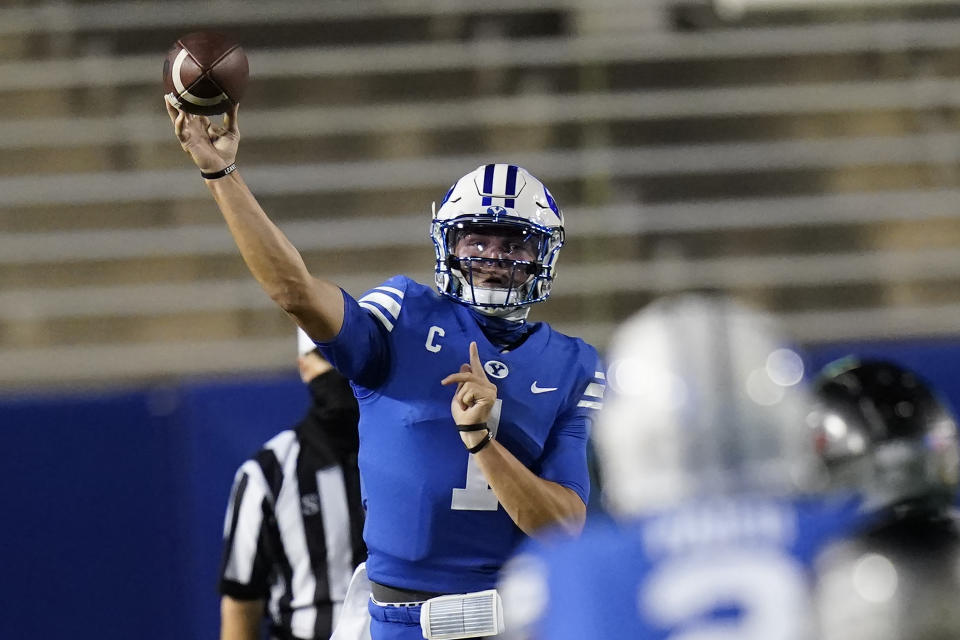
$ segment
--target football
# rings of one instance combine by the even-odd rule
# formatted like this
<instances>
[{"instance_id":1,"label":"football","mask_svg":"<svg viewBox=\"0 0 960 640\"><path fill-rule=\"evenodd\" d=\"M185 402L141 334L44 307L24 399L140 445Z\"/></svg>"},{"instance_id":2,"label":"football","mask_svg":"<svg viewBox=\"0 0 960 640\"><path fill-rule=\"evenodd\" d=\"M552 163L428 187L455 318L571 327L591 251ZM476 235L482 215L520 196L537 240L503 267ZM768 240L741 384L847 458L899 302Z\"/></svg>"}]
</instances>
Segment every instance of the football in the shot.
<instances>
[{"instance_id":1,"label":"football","mask_svg":"<svg viewBox=\"0 0 960 640\"><path fill-rule=\"evenodd\" d=\"M201 31L188 34L178 39L170 49L163 64L163 80L165 93L172 96L175 106L190 113L200 115L213 115L225 113L240 101L246 89L249 71L247 58L239 43L222 34L209 31Z\"/></svg>"}]
</instances>

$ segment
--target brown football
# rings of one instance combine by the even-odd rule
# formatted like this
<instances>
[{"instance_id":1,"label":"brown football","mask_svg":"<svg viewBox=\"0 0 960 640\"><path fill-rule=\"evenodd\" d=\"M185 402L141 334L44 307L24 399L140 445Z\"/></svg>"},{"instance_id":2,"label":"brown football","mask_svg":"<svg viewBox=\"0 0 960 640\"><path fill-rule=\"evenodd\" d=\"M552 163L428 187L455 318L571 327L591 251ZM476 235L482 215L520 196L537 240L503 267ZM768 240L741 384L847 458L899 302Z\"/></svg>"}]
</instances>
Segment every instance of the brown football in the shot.
<instances>
[{"instance_id":1,"label":"brown football","mask_svg":"<svg viewBox=\"0 0 960 640\"><path fill-rule=\"evenodd\" d=\"M242 47L236 42L220 33L208 31L201 31L188 34L178 39L170 49L163 64L164 93L173 95L175 105L192 114L211 115L225 113L242 98L248 82L248 61Z\"/></svg>"}]
</instances>

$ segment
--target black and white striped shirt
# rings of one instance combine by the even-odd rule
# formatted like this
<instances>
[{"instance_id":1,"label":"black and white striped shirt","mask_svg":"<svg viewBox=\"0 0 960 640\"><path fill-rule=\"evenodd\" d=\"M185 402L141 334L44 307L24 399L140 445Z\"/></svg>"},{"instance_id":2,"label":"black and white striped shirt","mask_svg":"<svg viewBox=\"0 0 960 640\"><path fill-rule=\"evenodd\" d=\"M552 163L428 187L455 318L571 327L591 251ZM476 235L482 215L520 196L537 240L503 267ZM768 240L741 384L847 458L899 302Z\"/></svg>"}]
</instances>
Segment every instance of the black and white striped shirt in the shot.
<instances>
[{"instance_id":1,"label":"black and white striped shirt","mask_svg":"<svg viewBox=\"0 0 960 640\"><path fill-rule=\"evenodd\" d=\"M333 449L313 443L303 437L300 426L297 430L283 431L266 443L254 458L244 463L236 474L224 525L224 551L220 577L220 593L241 600L265 599L275 637L329 638L354 569L367 555L362 539L363 515L355 453L345 458L334 453Z\"/></svg>"}]
</instances>

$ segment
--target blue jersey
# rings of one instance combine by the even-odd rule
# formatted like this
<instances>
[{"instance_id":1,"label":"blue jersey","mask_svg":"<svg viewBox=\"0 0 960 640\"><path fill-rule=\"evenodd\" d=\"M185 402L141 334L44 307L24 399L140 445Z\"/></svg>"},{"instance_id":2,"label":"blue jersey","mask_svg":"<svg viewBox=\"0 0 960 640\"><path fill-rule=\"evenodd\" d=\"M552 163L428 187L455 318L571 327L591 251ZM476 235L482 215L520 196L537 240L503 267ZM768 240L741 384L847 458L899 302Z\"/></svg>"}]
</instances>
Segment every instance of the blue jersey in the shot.
<instances>
[{"instance_id":1,"label":"blue jersey","mask_svg":"<svg viewBox=\"0 0 960 640\"><path fill-rule=\"evenodd\" d=\"M590 524L580 539L533 546L508 564L501 587L508 630L526 630L530 637L554 640L610 639L737 638L741 640L807 640L812 632L811 584L812 566L816 555L829 540L850 530L857 522L855 501L844 499L830 505L810 500L732 499L694 504L623 525L604 519Z\"/></svg>"},{"instance_id":2,"label":"blue jersey","mask_svg":"<svg viewBox=\"0 0 960 640\"><path fill-rule=\"evenodd\" d=\"M360 468L367 515L364 536L369 552L367 567L370 580L391 586L432 592L457 593L493 588L501 566L524 536L498 502L478 466L466 450L453 422L450 405L455 389L439 382L469 360L469 343L476 340L487 377L498 387L498 401L488 421L498 441L536 475L574 490L586 503L589 490L586 450L589 422L601 405L604 382L596 351L584 342L556 332L544 323L535 323L528 338L517 348L502 354L484 335L470 309L400 275L363 295L358 302L344 292L344 324L335 340L318 345L323 353L353 383L360 407Z\"/></svg>"}]
</instances>

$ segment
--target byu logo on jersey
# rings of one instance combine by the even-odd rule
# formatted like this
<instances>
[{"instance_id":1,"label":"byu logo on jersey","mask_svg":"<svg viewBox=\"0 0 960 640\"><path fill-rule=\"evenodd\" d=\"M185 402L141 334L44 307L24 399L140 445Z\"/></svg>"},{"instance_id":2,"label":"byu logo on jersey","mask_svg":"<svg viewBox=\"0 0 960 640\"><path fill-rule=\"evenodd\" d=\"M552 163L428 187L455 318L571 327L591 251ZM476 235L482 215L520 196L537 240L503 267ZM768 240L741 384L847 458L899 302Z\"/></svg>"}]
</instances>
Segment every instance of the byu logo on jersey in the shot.
<instances>
[{"instance_id":1,"label":"byu logo on jersey","mask_svg":"<svg viewBox=\"0 0 960 640\"><path fill-rule=\"evenodd\" d=\"M504 363L497 361L489 361L484 364L484 369L489 376L499 379L505 378L509 372L508 368Z\"/></svg>"}]
</instances>

